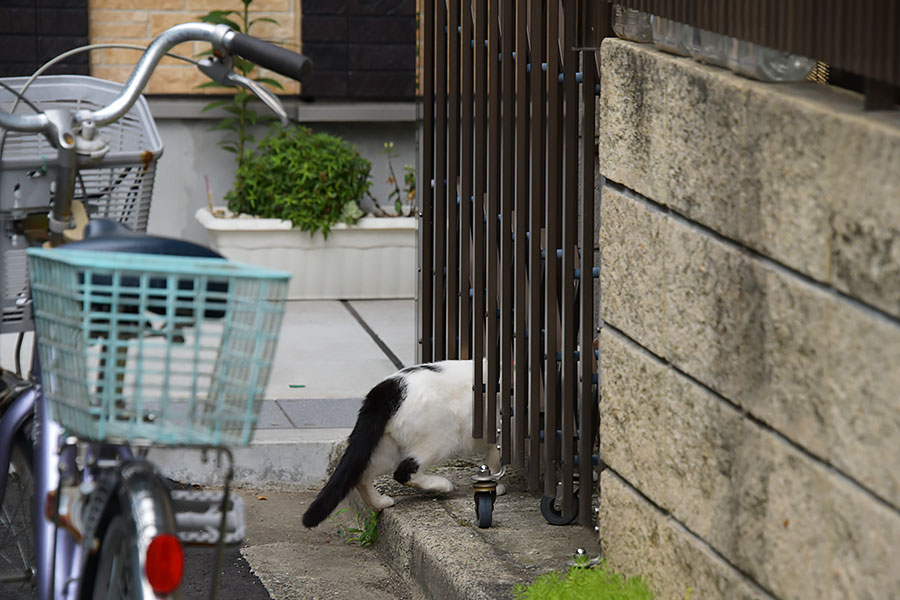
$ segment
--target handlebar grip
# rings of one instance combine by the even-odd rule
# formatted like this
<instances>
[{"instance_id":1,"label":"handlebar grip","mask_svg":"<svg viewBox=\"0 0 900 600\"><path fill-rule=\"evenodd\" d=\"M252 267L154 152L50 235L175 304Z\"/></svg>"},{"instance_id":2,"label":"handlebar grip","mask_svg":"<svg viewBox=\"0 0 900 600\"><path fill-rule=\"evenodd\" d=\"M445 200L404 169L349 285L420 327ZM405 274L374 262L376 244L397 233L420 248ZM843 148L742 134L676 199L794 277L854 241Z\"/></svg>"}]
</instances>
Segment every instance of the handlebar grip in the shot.
<instances>
[{"instance_id":1,"label":"handlebar grip","mask_svg":"<svg viewBox=\"0 0 900 600\"><path fill-rule=\"evenodd\" d=\"M312 62L309 58L286 49L236 31L230 41L229 50L235 54L253 62L265 68L301 82L312 69Z\"/></svg>"}]
</instances>

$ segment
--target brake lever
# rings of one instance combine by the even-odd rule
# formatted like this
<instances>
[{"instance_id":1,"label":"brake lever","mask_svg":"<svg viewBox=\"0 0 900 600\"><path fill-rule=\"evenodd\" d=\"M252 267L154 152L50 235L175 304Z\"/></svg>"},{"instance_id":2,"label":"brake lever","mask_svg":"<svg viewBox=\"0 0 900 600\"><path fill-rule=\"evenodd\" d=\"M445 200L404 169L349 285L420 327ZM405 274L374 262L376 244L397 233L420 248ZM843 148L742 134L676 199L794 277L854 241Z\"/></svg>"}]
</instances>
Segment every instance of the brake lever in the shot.
<instances>
[{"instance_id":1,"label":"brake lever","mask_svg":"<svg viewBox=\"0 0 900 600\"><path fill-rule=\"evenodd\" d=\"M237 73L233 69L233 62L230 54L222 58L214 57L207 57L197 62L198 68L208 77L219 84L230 87L243 87L251 92L278 116L282 126L286 127L291 124L287 112L279 98L269 90L257 82Z\"/></svg>"}]
</instances>

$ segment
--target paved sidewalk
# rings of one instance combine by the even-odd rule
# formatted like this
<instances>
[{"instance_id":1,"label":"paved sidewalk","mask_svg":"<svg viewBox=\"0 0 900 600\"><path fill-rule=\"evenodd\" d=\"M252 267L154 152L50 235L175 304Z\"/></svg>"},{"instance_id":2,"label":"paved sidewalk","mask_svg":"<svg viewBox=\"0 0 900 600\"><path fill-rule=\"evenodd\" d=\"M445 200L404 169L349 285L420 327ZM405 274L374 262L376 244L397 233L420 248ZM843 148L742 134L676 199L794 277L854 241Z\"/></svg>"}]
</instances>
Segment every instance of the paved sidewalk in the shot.
<instances>
[{"instance_id":1,"label":"paved sidewalk","mask_svg":"<svg viewBox=\"0 0 900 600\"><path fill-rule=\"evenodd\" d=\"M329 458L335 446L349 435L363 397L376 383L402 366L414 364L416 352L415 325L415 304L413 300L371 300L367 301L292 301L288 303L274 363L254 440L249 447L234 449L235 484L286 488L317 485L324 479ZM222 472L213 462L202 463L199 453L176 450L152 450L151 457L173 479L207 485L220 485Z\"/></svg>"}]
</instances>

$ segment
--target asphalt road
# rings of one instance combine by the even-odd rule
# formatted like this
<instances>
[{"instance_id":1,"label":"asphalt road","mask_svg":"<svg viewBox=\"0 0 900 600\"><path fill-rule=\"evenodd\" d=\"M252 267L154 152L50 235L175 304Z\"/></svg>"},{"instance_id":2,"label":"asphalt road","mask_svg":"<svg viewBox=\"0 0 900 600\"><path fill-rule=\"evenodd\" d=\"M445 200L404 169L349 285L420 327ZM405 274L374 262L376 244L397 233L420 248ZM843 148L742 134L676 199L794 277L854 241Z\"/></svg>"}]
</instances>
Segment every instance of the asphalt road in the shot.
<instances>
[{"instance_id":1,"label":"asphalt road","mask_svg":"<svg viewBox=\"0 0 900 600\"><path fill-rule=\"evenodd\" d=\"M257 576L251 572L250 566L242 555L239 547L232 546L227 548L217 598L224 600L270 600L270 596ZM211 584L215 561L213 548L203 547L188 547L185 552L185 573L181 588L181 600L208 600L210 596Z\"/></svg>"},{"instance_id":2,"label":"asphalt road","mask_svg":"<svg viewBox=\"0 0 900 600\"><path fill-rule=\"evenodd\" d=\"M301 523L301 515L316 494L316 490L277 491L244 489L237 492L244 498L247 536L240 547L227 547L218 597L223 600L336 600L364 598L368 600L417 600L422 597L408 581L383 564L374 550L343 541L339 533L340 527L357 527L356 516L349 511L340 512L314 529L305 529ZM209 599L210 584L214 565L214 549L195 547L186 551L186 571L181 590L183 600Z\"/></svg>"}]
</instances>

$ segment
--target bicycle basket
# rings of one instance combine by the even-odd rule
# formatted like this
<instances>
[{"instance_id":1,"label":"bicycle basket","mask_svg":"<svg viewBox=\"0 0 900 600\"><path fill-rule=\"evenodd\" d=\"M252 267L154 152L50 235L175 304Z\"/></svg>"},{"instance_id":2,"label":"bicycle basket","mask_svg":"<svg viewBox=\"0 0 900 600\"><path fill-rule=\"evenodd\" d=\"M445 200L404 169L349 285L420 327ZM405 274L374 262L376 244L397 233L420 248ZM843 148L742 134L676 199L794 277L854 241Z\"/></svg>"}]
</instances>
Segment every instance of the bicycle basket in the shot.
<instances>
[{"instance_id":1,"label":"bicycle basket","mask_svg":"<svg viewBox=\"0 0 900 600\"><path fill-rule=\"evenodd\" d=\"M99 128L98 132L108 143L109 151L103 156L101 168L81 168L75 187L75 200L83 201L89 215L118 220L136 231L146 231L155 174L156 161L162 153L163 146L145 99L141 95L130 110L118 121ZM0 189L17 191L0 197L0 212L49 207L50 186L55 177L56 151L41 134L8 131L4 145L0 165ZM38 78L25 93L25 97L39 109L93 110L107 106L121 93L122 84L82 75L56 75ZM0 87L0 104L8 109L14 101L13 93ZM2 78L4 83L16 90L21 89L26 81L25 77ZM33 113L34 109L21 100L16 109L17 113Z\"/></svg>"},{"instance_id":2,"label":"bicycle basket","mask_svg":"<svg viewBox=\"0 0 900 600\"><path fill-rule=\"evenodd\" d=\"M161 444L245 445L250 442L269 375L283 315L289 275L216 259L69 250L28 249L38 350L44 389L53 417L73 434L96 440L144 441Z\"/></svg>"},{"instance_id":3,"label":"bicycle basket","mask_svg":"<svg viewBox=\"0 0 900 600\"><path fill-rule=\"evenodd\" d=\"M75 199L83 202L90 216L114 219L137 231L146 231L148 221L157 160L162 153L163 146L145 99L141 96L124 117L99 129L99 134L108 142L109 150L103 158L101 167L80 168L75 187ZM0 213L48 212L50 206L51 186L56 174L56 151L41 134L7 131L0 158ZM108 105L120 94L122 86L117 83L81 75L57 75L38 78L24 94L37 109L96 109ZM28 244L24 235L0 235L0 247L3 257L0 266L0 304L2 308L0 332L26 331L32 328L30 314L21 302L28 294L25 248ZM12 93L0 86L0 105L8 110L16 99ZM20 90L27 80L24 76L0 79L13 89ZM22 100L15 109L17 113L33 113L34 109Z\"/></svg>"}]
</instances>

